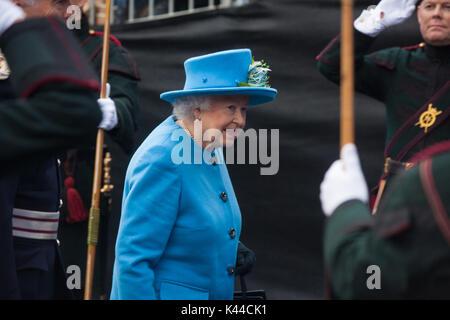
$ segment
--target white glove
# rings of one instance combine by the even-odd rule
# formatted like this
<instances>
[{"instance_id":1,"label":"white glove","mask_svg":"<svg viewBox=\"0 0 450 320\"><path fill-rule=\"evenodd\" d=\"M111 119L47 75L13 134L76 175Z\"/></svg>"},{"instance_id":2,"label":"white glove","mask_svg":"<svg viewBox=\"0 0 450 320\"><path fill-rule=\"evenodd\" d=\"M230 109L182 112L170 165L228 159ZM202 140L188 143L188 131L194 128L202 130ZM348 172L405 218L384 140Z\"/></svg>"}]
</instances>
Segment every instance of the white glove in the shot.
<instances>
[{"instance_id":1,"label":"white glove","mask_svg":"<svg viewBox=\"0 0 450 320\"><path fill-rule=\"evenodd\" d=\"M326 216L331 216L335 209L345 202L354 199L367 203L369 196L368 188L361 168L357 150L355 144L346 144L341 151L341 159L334 162L326 173L320 187L320 198L322 206L322 209Z\"/></svg>"},{"instance_id":2,"label":"white glove","mask_svg":"<svg viewBox=\"0 0 450 320\"><path fill-rule=\"evenodd\" d=\"M381 0L377 6L373 6L363 11L359 18L355 20L354 25L355 29L371 37L375 37L386 28L399 24L403 22L412 15L415 9L415 5L419 0Z\"/></svg>"},{"instance_id":3,"label":"white glove","mask_svg":"<svg viewBox=\"0 0 450 320\"><path fill-rule=\"evenodd\" d=\"M9 0L0 0L0 36L10 27L18 20L24 19L25 18L25 14L23 10L19 7L14 4Z\"/></svg>"},{"instance_id":4,"label":"white glove","mask_svg":"<svg viewBox=\"0 0 450 320\"><path fill-rule=\"evenodd\" d=\"M106 85L106 97L102 99L102 98L98 99L97 101L99 105L103 115L102 121L100 123L98 127L104 130L109 131L113 129L118 124L118 120L116 108L115 104L113 100L109 98L110 94L110 85L108 82Z\"/></svg>"}]
</instances>

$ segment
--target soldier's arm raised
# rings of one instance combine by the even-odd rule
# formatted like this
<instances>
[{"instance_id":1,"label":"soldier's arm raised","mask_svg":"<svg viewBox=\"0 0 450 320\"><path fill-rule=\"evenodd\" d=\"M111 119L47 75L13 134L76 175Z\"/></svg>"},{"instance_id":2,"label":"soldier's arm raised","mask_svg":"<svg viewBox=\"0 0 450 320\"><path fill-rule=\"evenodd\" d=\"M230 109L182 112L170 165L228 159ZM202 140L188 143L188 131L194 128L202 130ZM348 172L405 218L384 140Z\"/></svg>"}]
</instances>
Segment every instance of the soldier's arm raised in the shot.
<instances>
[{"instance_id":1,"label":"soldier's arm raised","mask_svg":"<svg viewBox=\"0 0 450 320\"><path fill-rule=\"evenodd\" d=\"M371 37L375 37L384 30L392 26L402 23L412 15L415 9L415 5L418 0L381 0L377 6L372 6L363 11L359 18L355 20L354 25L355 29Z\"/></svg>"},{"instance_id":2,"label":"soldier's arm raised","mask_svg":"<svg viewBox=\"0 0 450 320\"><path fill-rule=\"evenodd\" d=\"M368 53L370 48L374 42L374 38L370 37L356 30L355 29L354 34L355 83L355 89L359 92L366 94L378 100L383 101L386 92L391 85L385 79L389 79L386 70L380 68ZM318 70L329 80L340 85L341 35L337 35L316 58ZM386 54L382 52L380 53L383 57Z\"/></svg>"},{"instance_id":3,"label":"soldier's arm raised","mask_svg":"<svg viewBox=\"0 0 450 320\"><path fill-rule=\"evenodd\" d=\"M383 102L389 92L393 78L393 71L396 58L400 48L393 48L379 51L369 55L369 51L377 35L386 28L404 21L414 12L416 0L382 0L377 6L371 9L364 10L360 17L356 19L354 23L355 31L354 35L355 41L355 87L357 91L368 95ZM341 38L339 34L316 58L318 62L318 68L321 73L331 81L339 84L340 80L340 52Z\"/></svg>"}]
</instances>

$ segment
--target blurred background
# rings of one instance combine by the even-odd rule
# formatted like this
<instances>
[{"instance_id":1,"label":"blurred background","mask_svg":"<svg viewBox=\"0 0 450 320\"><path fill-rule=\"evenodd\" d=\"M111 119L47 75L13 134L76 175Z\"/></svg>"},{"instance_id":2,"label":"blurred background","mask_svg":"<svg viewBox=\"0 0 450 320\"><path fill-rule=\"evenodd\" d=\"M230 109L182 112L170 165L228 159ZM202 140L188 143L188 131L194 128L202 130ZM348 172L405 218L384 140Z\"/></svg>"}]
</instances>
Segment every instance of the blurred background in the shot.
<instances>
[{"instance_id":1,"label":"blurred background","mask_svg":"<svg viewBox=\"0 0 450 320\"><path fill-rule=\"evenodd\" d=\"M246 277L248 289L265 289L268 299L324 299L324 283L322 253L322 240L325 220L319 203L319 187L326 169L339 155L339 88L322 77L317 70L315 58L340 31L340 0L225 0L183 0L113 0L112 32L130 52L136 61L142 80L140 84L142 108L134 148L136 149L149 133L172 112L170 105L158 98L161 92L183 88L185 80L183 62L190 57L232 48L250 48L256 60L264 59L271 67L271 86L279 91L275 102L249 109L247 119L247 128L260 129L280 129L280 162L278 174L270 176L260 176L260 165L229 165L228 168L241 209L243 221L241 240L256 253L257 261L253 272ZM376 185L383 166L383 152L385 140L385 113L383 104L356 93L355 119L356 142L369 186ZM113 156L112 171L114 188L112 213L103 228L106 233L103 244L105 260L100 274L109 293L114 257L114 247L119 218L124 176L130 156L123 153L117 145L106 139ZM414 17L403 24L385 31L377 38L373 50L394 46L414 45L421 41L417 23ZM92 0L85 9L90 17L91 26L101 32L104 19L104 1ZM355 19L365 7L379 1L355 1Z\"/></svg>"}]
</instances>

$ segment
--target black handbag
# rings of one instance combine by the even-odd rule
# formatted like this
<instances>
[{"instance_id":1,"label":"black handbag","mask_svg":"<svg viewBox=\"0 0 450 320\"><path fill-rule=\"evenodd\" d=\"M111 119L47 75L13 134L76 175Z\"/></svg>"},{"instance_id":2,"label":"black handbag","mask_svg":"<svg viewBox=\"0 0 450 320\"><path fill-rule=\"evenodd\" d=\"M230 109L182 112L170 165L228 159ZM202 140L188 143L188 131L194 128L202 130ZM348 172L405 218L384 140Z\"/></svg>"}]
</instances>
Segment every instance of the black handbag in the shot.
<instances>
[{"instance_id":1,"label":"black handbag","mask_svg":"<svg viewBox=\"0 0 450 320\"><path fill-rule=\"evenodd\" d=\"M240 275L240 286L241 291L235 291L234 294L234 300L267 300L265 290L259 289L261 290L252 290L248 291L247 288L244 276Z\"/></svg>"}]
</instances>

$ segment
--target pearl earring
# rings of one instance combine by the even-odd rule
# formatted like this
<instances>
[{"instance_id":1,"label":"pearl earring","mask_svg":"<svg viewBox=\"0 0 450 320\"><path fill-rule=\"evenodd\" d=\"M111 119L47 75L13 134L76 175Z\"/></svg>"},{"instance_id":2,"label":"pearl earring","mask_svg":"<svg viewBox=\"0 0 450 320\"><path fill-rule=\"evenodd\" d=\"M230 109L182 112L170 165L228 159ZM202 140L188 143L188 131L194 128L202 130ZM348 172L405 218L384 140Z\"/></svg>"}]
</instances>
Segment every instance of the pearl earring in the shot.
<instances>
[{"instance_id":1,"label":"pearl earring","mask_svg":"<svg viewBox=\"0 0 450 320\"><path fill-rule=\"evenodd\" d=\"M193 137L194 141L195 142L199 145L202 146L202 134L203 136L202 127L202 123L200 119L196 118L194 121L194 133Z\"/></svg>"}]
</instances>

